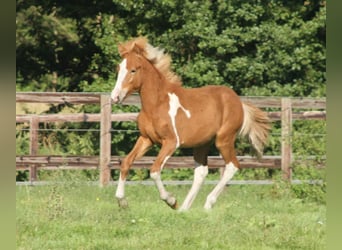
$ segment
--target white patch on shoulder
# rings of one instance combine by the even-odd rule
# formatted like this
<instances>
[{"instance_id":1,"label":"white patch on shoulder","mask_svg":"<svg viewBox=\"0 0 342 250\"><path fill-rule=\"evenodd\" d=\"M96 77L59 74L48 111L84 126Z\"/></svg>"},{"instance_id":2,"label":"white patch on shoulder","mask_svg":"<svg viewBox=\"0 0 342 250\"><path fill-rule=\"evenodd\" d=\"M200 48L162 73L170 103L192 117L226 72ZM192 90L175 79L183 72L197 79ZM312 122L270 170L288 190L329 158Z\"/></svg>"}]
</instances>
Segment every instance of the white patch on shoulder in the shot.
<instances>
[{"instance_id":1,"label":"white patch on shoulder","mask_svg":"<svg viewBox=\"0 0 342 250\"><path fill-rule=\"evenodd\" d=\"M176 116L179 108L181 108L187 117L188 118L192 117L190 111L184 108L180 103L179 99L177 95L173 93L168 93L170 99L169 102L169 111L168 113L170 117L174 132L176 136L177 143L176 147L178 148L180 144L178 132L176 126Z\"/></svg>"}]
</instances>

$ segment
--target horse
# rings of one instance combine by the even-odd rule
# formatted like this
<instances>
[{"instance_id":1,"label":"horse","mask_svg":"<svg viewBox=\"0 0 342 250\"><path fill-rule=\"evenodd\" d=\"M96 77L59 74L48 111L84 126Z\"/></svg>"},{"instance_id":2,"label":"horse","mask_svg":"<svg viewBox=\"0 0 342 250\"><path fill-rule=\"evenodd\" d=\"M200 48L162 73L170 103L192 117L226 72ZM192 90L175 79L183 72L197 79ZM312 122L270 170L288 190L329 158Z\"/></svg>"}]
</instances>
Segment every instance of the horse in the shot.
<instances>
[{"instance_id":1,"label":"horse","mask_svg":"<svg viewBox=\"0 0 342 250\"><path fill-rule=\"evenodd\" d=\"M154 144L161 145L158 155L150 168L150 175L159 191L160 197L169 206L180 211L186 211L190 208L208 173L208 155L210 147L214 143L225 163L224 170L218 183L207 197L204 206L205 210L210 210L228 182L240 168L234 146L237 135L248 137L258 155L262 155L263 149L266 144L270 128L270 121L266 113L249 103L241 101L239 97L231 88L224 86L210 85L198 88L183 88L180 77L171 70L171 57L160 48L149 44L147 38L141 36L122 43L118 44L118 51L122 59L118 67L118 74L115 86L111 93L112 104L118 104L123 102L127 96L134 92L138 92L141 99L141 110L138 116L137 121L140 134L133 148L121 162L119 179L115 195L118 201L119 206L124 208L128 206L125 196L125 182L132 164L135 160L141 158ZM177 148L193 148L194 166L194 176L192 185L180 208L174 195L166 190L161 179L161 172L165 164Z\"/></svg>"}]
</instances>

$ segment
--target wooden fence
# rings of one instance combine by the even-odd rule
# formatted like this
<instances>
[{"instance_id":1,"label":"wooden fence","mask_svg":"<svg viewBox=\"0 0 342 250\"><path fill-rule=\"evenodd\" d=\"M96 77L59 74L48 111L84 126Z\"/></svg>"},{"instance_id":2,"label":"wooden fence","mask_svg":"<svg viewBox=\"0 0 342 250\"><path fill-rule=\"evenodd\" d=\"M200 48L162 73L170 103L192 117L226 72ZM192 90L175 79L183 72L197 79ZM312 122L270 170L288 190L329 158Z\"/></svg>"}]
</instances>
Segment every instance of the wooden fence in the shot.
<instances>
[{"instance_id":1,"label":"wooden fence","mask_svg":"<svg viewBox=\"0 0 342 250\"><path fill-rule=\"evenodd\" d=\"M100 185L104 186L108 184L110 180L110 169L115 169L120 167L120 157L115 156L111 156L111 126L113 121L135 121L137 117L138 113L125 113L116 114L112 112L110 95L107 93L62 93L50 92L46 93L30 92L24 93L16 93L16 103L23 103L68 104L101 104L101 110L99 114L87 114L83 113L73 114L34 114L16 115L16 123L29 123L30 143L30 150L29 155L22 155L16 156L16 170L30 170L30 180L34 182L37 178L37 169L100 169ZM326 118L326 103L325 98L293 98L271 97L241 97L242 101L246 101L251 103L260 108L279 108L279 111L271 112L267 112L272 121L281 120L281 156L265 156L261 159L257 159L249 156L238 156L242 168L281 168L284 179L291 180L291 165L293 160L291 143L292 127L292 120L299 119L321 120ZM39 122L100 122L100 156L48 156L38 155L38 140ZM179 168L193 166L193 161L192 157L171 157L164 167ZM153 157L143 157L142 159L135 162L132 168L150 167L153 161ZM208 162L209 167L216 168L224 166L222 158L210 156ZM140 105L140 100L138 95L132 95L126 99L124 104L129 105ZM308 111L294 112L293 109L304 110Z\"/></svg>"}]
</instances>

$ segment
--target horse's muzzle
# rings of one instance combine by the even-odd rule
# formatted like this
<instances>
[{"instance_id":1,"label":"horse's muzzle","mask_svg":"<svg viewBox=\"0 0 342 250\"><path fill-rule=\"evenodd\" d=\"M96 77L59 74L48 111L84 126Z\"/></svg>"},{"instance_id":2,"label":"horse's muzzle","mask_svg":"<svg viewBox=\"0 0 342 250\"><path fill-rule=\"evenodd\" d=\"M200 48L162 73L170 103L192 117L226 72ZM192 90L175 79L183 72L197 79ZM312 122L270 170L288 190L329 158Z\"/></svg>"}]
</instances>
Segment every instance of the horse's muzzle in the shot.
<instances>
[{"instance_id":1,"label":"horse's muzzle","mask_svg":"<svg viewBox=\"0 0 342 250\"><path fill-rule=\"evenodd\" d=\"M117 104L121 104L125 98L127 94L127 90L122 90L118 92L114 92L114 90L111 95L112 103Z\"/></svg>"}]
</instances>

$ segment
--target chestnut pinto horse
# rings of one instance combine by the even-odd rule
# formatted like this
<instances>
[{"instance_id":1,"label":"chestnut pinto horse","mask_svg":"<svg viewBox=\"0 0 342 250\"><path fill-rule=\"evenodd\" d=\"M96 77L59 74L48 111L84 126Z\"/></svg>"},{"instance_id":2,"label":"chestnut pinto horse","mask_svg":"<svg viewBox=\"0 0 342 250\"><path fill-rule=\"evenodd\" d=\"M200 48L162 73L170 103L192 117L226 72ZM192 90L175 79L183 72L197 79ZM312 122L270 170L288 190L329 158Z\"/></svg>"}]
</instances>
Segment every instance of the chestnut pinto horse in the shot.
<instances>
[{"instance_id":1,"label":"chestnut pinto horse","mask_svg":"<svg viewBox=\"0 0 342 250\"><path fill-rule=\"evenodd\" d=\"M151 46L145 37L138 37L118 46L119 52L123 59L119 66L117 82L111 94L112 102L120 103L129 95L134 92L139 92L141 99L141 111L138 117L138 124L140 135L133 149L122 161L116 195L120 207L127 207L124 190L125 182L130 168L134 160L143 156L153 144L160 144L161 148L159 153L150 169L150 175L159 190L160 198L166 202L173 209L177 209L177 200L172 194L166 191L161 179L161 172L166 162L172 155L177 148L193 148L195 165L193 184L191 188L179 210L183 211L189 209L208 173L207 158L210 145L214 143L224 160L225 168L222 176L217 185L207 197L204 208L210 210L225 186L239 168L239 163L235 154L234 143L237 134L248 136L256 151L261 155L270 127L269 119L263 111L247 103L242 103L236 93L231 89L225 86L208 86L200 88L183 88L179 77L170 70L170 56L164 53L162 49Z\"/></svg>"}]
</instances>

